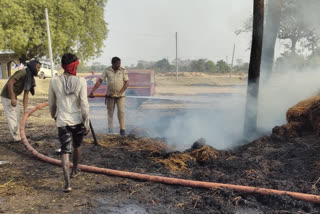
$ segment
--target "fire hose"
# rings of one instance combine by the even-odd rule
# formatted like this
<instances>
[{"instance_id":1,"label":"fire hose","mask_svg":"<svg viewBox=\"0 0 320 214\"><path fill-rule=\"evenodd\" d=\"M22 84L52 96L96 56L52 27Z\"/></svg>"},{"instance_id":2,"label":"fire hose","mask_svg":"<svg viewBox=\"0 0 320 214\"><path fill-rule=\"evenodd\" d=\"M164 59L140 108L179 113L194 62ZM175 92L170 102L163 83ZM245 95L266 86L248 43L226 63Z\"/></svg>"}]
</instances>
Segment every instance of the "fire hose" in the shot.
<instances>
[{"instance_id":1,"label":"fire hose","mask_svg":"<svg viewBox=\"0 0 320 214\"><path fill-rule=\"evenodd\" d=\"M307 201L307 202L320 203L320 196L316 195L303 193L263 188L247 186L229 184L208 182L199 181L182 179L165 177L161 176L153 176L145 174L123 171L97 167L79 164L79 168L83 171L114 176L152 182L173 185L187 186L190 187L211 189L224 188L238 191L242 192L259 194L266 195L288 195L296 199ZM55 165L61 166L61 161L44 155L35 150L29 143L26 137L25 130L26 121L31 114L37 110L47 106L49 104L46 102L38 105L26 113L23 118L21 122L21 128L20 130L22 141L27 150L31 152L35 157L45 162ZM70 165L72 168L72 162Z\"/></svg>"}]
</instances>

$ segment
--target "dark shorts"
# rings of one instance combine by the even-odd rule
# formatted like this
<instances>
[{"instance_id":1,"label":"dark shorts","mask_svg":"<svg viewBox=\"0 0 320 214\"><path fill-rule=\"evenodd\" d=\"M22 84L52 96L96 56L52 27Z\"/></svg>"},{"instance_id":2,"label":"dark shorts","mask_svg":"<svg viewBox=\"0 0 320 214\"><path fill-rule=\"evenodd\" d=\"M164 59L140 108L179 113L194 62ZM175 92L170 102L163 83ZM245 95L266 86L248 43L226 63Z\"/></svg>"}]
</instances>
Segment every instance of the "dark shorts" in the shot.
<instances>
[{"instance_id":1,"label":"dark shorts","mask_svg":"<svg viewBox=\"0 0 320 214\"><path fill-rule=\"evenodd\" d=\"M82 142L83 142L84 132L85 129L83 124L77 124L79 125L72 126L58 127L58 134L61 146L61 153L64 154L68 153L72 153L72 145L73 147L73 148L77 148L81 146Z\"/></svg>"}]
</instances>

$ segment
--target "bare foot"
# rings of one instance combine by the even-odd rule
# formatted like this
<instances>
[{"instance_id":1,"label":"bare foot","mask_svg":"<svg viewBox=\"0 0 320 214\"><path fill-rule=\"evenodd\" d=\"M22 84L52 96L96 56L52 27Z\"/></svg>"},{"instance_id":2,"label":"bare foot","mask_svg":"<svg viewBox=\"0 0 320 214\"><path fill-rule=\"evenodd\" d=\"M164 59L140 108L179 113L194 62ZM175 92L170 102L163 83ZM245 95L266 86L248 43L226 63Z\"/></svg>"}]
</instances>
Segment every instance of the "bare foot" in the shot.
<instances>
[{"instance_id":1,"label":"bare foot","mask_svg":"<svg viewBox=\"0 0 320 214\"><path fill-rule=\"evenodd\" d=\"M70 187L68 187L63 190L66 194L67 193L72 191L72 188Z\"/></svg>"},{"instance_id":2,"label":"bare foot","mask_svg":"<svg viewBox=\"0 0 320 214\"><path fill-rule=\"evenodd\" d=\"M70 177L70 178L74 178L80 175L81 174L81 170L79 169L74 170L76 171L72 170Z\"/></svg>"}]
</instances>

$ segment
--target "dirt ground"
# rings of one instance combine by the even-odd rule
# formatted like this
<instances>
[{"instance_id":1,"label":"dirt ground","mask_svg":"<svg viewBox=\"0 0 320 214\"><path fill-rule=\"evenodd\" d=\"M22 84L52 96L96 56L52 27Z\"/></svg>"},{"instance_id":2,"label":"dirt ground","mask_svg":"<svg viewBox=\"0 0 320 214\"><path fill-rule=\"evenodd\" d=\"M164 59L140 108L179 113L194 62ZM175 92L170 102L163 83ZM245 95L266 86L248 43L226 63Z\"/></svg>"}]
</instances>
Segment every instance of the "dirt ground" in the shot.
<instances>
[{"instance_id":1,"label":"dirt ground","mask_svg":"<svg viewBox=\"0 0 320 214\"><path fill-rule=\"evenodd\" d=\"M77 177L72 180L73 191L69 193L62 193L64 183L61 168L39 161L19 143L12 142L1 105L0 110L0 161L9 161L9 164L0 165L0 213L132 213L282 213L320 213L320 205L293 199L288 196L267 196L255 194L251 194L225 189L202 189L154 183L83 172ZM320 150L319 137L312 133L303 133L300 137L285 138L274 135L266 136L251 142L242 142L244 145L228 151L220 151L205 145L204 141L200 140L187 150L180 152L167 145L164 139L158 138L138 137L144 135L142 130L136 130L126 137L115 135L98 134L99 147L94 146L91 134L86 137L82 150L82 164L141 173L194 180L244 185L315 194L319 194L320 183L316 183L320 175ZM38 151L48 156L59 159L61 157L54 152L59 146L54 122L49 116L48 107L34 113L29 119L26 126L26 131L30 144ZM47 100L44 98L31 98L30 107Z\"/></svg>"}]
</instances>

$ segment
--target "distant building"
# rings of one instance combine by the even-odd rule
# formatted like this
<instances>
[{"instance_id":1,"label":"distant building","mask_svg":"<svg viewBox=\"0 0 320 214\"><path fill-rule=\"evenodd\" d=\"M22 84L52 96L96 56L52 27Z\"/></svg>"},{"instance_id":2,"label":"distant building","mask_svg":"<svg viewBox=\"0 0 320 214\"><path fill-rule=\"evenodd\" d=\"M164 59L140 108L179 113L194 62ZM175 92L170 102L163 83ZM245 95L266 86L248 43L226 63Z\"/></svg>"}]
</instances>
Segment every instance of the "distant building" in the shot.
<instances>
[{"instance_id":1,"label":"distant building","mask_svg":"<svg viewBox=\"0 0 320 214\"><path fill-rule=\"evenodd\" d=\"M18 58L13 51L0 51L0 79L6 79L10 77L13 73L12 72L12 64L17 65L15 64L19 64L19 62Z\"/></svg>"}]
</instances>

